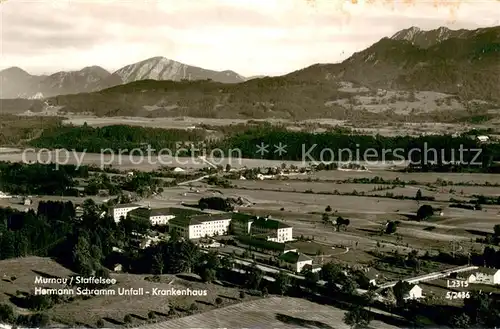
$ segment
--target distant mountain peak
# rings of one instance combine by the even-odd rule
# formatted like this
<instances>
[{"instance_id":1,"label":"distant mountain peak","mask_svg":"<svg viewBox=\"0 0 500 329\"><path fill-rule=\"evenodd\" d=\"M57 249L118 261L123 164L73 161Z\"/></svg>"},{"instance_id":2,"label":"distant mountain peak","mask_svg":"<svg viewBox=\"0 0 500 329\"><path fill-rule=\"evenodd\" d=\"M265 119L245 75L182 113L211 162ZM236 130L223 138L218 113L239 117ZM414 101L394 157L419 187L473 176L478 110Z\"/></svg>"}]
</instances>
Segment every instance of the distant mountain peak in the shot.
<instances>
[{"instance_id":1,"label":"distant mountain peak","mask_svg":"<svg viewBox=\"0 0 500 329\"><path fill-rule=\"evenodd\" d=\"M436 44L448 39L453 38L463 38L468 36L471 31L465 30L452 30L444 26L431 30L423 30L413 25L412 27L399 31L392 36L391 39L401 41L407 41L411 43L416 46L423 48L428 48Z\"/></svg>"},{"instance_id":2,"label":"distant mountain peak","mask_svg":"<svg viewBox=\"0 0 500 329\"><path fill-rule=\"evenodd\" d=\"M19 67L15 66L11 66L13 67L9 67L0 71L0 72L13 71L20 71L27 72L25 71Z\"/></svg>"},{"instance_id":3,"label":"distant mountain peak","mask_svg":"<svg viewBox=\"0 0 500 329\"><path fill-rule=\"evenodd\" d=\"M220 72L201 68L189 65L161 56L157 56L132 64L128 65L120 69L113 73L114 77L118 76L123 83L129 83L134 81L150 79L153 80L171 80L175 81L186 80L200 80L209 79L220 82L231 83L243 82L246 79L233 71L228 70Z\"/></svg>"}]
</instances>

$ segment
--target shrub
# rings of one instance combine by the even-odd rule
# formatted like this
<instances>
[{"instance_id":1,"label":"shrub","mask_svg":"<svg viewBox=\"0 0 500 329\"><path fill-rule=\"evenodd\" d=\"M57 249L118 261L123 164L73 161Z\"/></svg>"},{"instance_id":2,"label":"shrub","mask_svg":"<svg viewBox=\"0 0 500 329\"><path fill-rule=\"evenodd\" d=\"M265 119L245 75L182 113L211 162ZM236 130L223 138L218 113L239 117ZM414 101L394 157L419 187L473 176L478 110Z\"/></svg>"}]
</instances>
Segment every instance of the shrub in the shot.
<instances>
[{"instance_id":1,"label":"shrub","mask_svg":"<svg viewBox=\"0 0 500 329\"><path fill-rule=\"evenodd\" d=\"M15 319L15 315L12 307L8 304L0 304L0 323L9 323L7 324L13 323Z\"/></svg>"}]
</instances>

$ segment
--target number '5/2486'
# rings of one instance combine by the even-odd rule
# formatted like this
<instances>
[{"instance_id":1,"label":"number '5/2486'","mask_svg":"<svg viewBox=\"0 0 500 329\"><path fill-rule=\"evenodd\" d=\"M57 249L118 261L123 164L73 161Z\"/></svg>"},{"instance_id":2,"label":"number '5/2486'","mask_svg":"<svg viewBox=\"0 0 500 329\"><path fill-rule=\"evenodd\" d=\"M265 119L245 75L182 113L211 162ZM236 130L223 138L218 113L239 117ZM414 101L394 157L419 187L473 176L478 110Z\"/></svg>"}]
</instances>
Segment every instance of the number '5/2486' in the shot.
<instances>
[{"instance_id":1,"label":"number '5/2486'","mask_svg":"<svg viewBox=\"0 0 500 329\"><path fill-rule=\"evenodd\" d=\"M456 292L452 292L448 291L446 294L446 299L463 299L470 298L470 292L466 291Z\"/></svg>"}]
</instances>

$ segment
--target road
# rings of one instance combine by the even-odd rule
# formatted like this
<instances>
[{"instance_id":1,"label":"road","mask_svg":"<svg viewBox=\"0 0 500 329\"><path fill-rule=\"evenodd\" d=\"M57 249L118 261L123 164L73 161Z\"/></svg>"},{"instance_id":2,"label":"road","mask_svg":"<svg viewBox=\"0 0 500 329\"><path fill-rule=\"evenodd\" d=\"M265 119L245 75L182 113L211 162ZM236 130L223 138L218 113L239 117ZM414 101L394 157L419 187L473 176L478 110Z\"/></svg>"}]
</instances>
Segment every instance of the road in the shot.
<instances>
[{"instance_id":1,"label":"road","mask_svg":"<svg viewBox=\"0 0 500 329\"><path fill-rule=\"evenodd\" d=\"M246 266L250 266L255 263L257 268L264 272L276 274L282 272L283 272L292 277L303 280L305 279L305 277L300 275L294 274L290 272L280 268L268 265L257 263L252 260L245 260L233 257L235 263ZM220 256L223 257L234 256L230 253L224 252L220 252ZM205 253L209 251L206 249L202 249Z\"/></svg>"},{"instance_id":2,"label":"road","mask_svg":"<svg viewBox=\"0 0 500 329\"><path fill-rule=\"evenodd\" d=\"M192 180L179 183L176 185L181 186L188 185L192 183L198 182L211 176L212 175L207 175L200 177L196 179Z\"/></svg>"},{"instance_id":3,"label":"road","mask_svg":"<svg viewBox=\"0 0 500 329\"><path fill-rule=\"evenodd\" d=\"M416 283L426 281L433 280L449 276L452 272L465 272L479 268L476 266L459 266L454 268L439 272L434 272L427 274L413 277L402 280L411 283ZM380 290L388 288L395 286L397 282L391 282L378 286L379 291Z\"/></svg>"},{"instance_id":4,"label":"road","mask_svg":"<svg viewBox=\"0 0 500 329\"><path fill-rule=\"evenodd\" d=\"M423 275L408 278L403 280L410 283L415 283L437 279L449 276L452 272L465 272L479 268L476 266L459 266L444 271L438 272L434 272ZM276 274L282 272L286 273L288 275L297 279L304 280L305 278L304 276L292 273L279 268L268 265L260 264L256 264L257 268L258 268L264 272ZM238 259L236 258L234 262L246 266L251 266L255 261ZM395 286L397 282L391 282L378 286L378 291ZM358 294L363 294L367 292L367 290L361 289L357 289ZM320 285L324 285L327 283L321 280L317 282ZM228 253L222 253L226 256L231 255ZM347 247L345 252L346 254L349 250ZM274 279L270 280L274 282Z\"/></svg>"}]
</instances>

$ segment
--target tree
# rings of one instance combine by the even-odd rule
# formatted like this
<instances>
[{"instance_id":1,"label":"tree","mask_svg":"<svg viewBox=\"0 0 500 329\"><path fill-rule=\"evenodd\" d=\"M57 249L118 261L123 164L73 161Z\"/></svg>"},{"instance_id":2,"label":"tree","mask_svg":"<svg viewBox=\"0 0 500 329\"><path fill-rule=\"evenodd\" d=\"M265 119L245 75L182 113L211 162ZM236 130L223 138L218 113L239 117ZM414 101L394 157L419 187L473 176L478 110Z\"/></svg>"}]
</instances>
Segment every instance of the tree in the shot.
<instances>
[{"instance_id":1,"label":"tree","mask_svg":"<svg viewBox=\"0 0 500 329\"><path fill-rule=\"evenodd\" d=\"M375 299L376 295L375 291L371 286L370 289L366 290L368 291L362 295L363 299L363 305L368 306L369 308L369 310L371 310L371 306Z\"/></svg>"},{"instance_id":2,"label":"tree","mask_svg":"<svg viewBox=\"0 0 500 329\"><path fill-rule=\"evenodd\" d=\"M405 298L409 292L411 288L410 284L408 282L404 281L398 281L394 287L393 288L394 295L398 306L402 306L404 304Z\"/></svg>"},{"instance_id":3,"label":"tree","mask_svg":"<svg viewBox=\"0 0 500 329\"><path fill-rule=\"evenodd\" d=\"M496 224L494 227L494 235L497 239L500 238L500 224Z\"/></svg>"},{"instance_id":4,"label":"tree","mask_svg":"<svg viewBox=\"0 0 500 329\"><path fill-rule=\"evenodd\" d=\"M201 278L204 282L209 283L215 280L216 275L216 271L214 269L210 268L203 268L201 272Z\"/></svg>"},{"instance_id":5,"label":"tree","mask_svg":"<svg viewBox=\"0 0 500 329\"><path fill-rule=\"evenodd\" d=\"M198 203L200 209L201 209L203 204L204 208L202 209L211 209L223 211L230 211L234 210L234 208L229 200L219 197L208 197L206 198L201 198Z\"/></svg>"},{"instance_id":6,"label":"tree","mask_svg":"<svg viewBox=\"0 0 500 329\"><path fill-rule=\"evenodd\" d=\"M152 266L154 274L157 274L162 275L165 267L164 259L162 254L158 253L155 253L153 257L153 262Z\"/></svg>"},{"instance_id":7,"label":"tree","mask_svg":"<svg viewBox=\"0 0 500 329\"><path fill-rule=\"evenodd\" d=\"M357 286L356 282L349 277L346 277L341 284L342 286L342 287L341 291L346 294L351 295L357 294L356 293Z\"/></svg>"},{"instance_id":8,"label":"tree","mask_svg":"<svg viewBox=\"0 0 500 329\"><path fill-rule=\"evenodd\" d=\"M53 303L52 299L47 295L40 295L32 294L27 297L27 305L29 305L29 309L36 311L41 311L46 310L52 307Z\"/></svg>"},{"instance_id":9,"label":"tree","mask_svg":"<svg viewBox=\"0 0 500 329\"><path fill-rule=\"evenodd\" d=\"M452 316L449 323L451 328L456 329L466 329L470 327L471 323L470 317L466 314L462 313L458 314L456 314Z\"/></svg>"},{"instance_id":10,"label":"tree","mask_svg":"<svg viewBox=\"0 0 500 329\"><path fill-rule=\"evenodd\" d=\"M429 205L423 205L418 209L417 214L417 220L425 220L434 215L434 209Z\"/></svg>"},{"instance_id":11,"label":"tree","mask_svg":"<svg viewBox=\"0 0 500 329\"><path fill-rule=\"evenodd\" d=\"M345 279L345 275L342 271L342 268L337 264L330 262L331 263L324 264L320 273L321 279L327 282L327 287L331 292L338 291L337 283L342 283Z\"/></svg>"},{"instance_id":12,"label":"tree","mask_svg":"<svg viewBox=\"0 0 500 329\"><path fill-rule=\"evenodd\" d=\"M416 193L415 200L422 200L422 192L419 188Z\"/></svg>"},{"instance_id":13,"label":"tree","mask_svg":"<svg viewBox=\"0 0 500 329\"><path fill-rule=\"evenodd\" d=\"M370 314L360 306L356 304L356 306L344 314L344 323L348 325L353 329L356 329L367 328L371 320Z\"/></svg>"},{"instance_id":14,"label":"tree","mask_svg":"<svg viewBox=\"0 0 500 329\"><path fill-rule=\"evenodd\" d=\"M174 242L179 240L180 238L179 234L177 230L174 229L169 232L169 241L174 241Z\"/></svg>"},{"instance_id":15,"label":"tree","mask_svg":"<svg viewBox=\"0 0 500 329\"><path fill-rule=\"evenodd\" d=\"M396 222L392 221L390 221L386 224L385 233L388 234L394 234L397 230L397 226Z\"/></svg>"},{"instance_id":16,"label":"tree","mask_svg":"<svg viewBox=\"0 0 500 329\"><path fill-rule=\"evenodd\" d=\"M290 283L290 278L287 274L282 271L281 270L276 279L275 283L276 289L281 295L285 295L288 289L288 287Z\"/></svg>"},{"instance_id":17,"label":"tree","mask_svg":"<svg viewBox=\"0 0 500 329\"><path fill-rule=\"evenodd\" d=\"M413 268L415 272L419 271L420 267L421 264L419 259L418 258L418 251L414 250L412 250L408 255L407 261L406 262L408 266L413 267Z\"/></svg>"},{"instance_id":18,"label":"tree","mask_svg":"<svg viewBox=\"0 0 500 329\"><path fill-rule=\"evenodd\" d=\"M234 257L231 253L231 255L229 255L220 259L220 267L224 269L229 270L233 267L234 261Z\"/></svg>"},{"instance_id":19,"label":"tree","mask_svg":"<svg viewBox=\"0 0 500 329\"><path fill-rule=\"evenodd\" d=\"M344 230L347 230L347 228L349 225L350 224L350 220L347 218L345 218L341 224L344 228Z\"/></svg>"},{"instance_id":20,"label":"tree","mask_svg":"<svg viewBox=\"0 0 500 329\"><path fill-rule=\"evenodd\" d=\"M370 283L370 279L366 276L365 272L361 271L357 270L359 271L354 271L353 276L353 278L358 286L362 289L368 289L373 286Z\"/></svg>"},{"instance_id":21,"label":"tree","mask_svg":"<svg viewBox=\"0 0 500 329\"><path fill-rule=\"evenodd\" d=\"M32 315L31 314L30 321L32 323L30 323L32 327L36 327L41 328L39 327L44 327L48 326L50 322L50 318L48 314L44 313L37 313Z\"/></svg>"},{"instance_id":22,"label":"tree","mask_svg":"<svg viewBox=\"0 0 500 329\"><path fill-rule=\"evenodd\" d=\"M317 272L313 272L311 266L307 266L306 268L305 266L302 272L304 276L305 280L305 286L310 289L312 290L317 287L317 283L319 280L319 275Z\"/></svg>"},{"instance_id":23,"label":"tree","mask_svg":"<svg viewBox=\"0 0 500 329\"><path fill-rule=\"evenodd\" d=\"M197 311L199 309L197 304L196 303L192 303L189 308L190 311L193 312Z\"/></svg>"},{"instance_id":24,"label":"tree","mask_svg":"<svg viewBox=\"0 0 500 329\"><path fill-rule=\"evenodd\" d=\"M73 248L73 265L78 273L85 275L89 275L93 269L93 261L91 253L91 246L87 232L79 232L78 234L76 243Z\"/></svg>"},{"instance_id":25,"label":"tree","mask_svg":"<svg viewBox=\"0 0 500 329\"><path fill-rule=\"evenodd\" d=\"M339 264L333 263L334 262L331 262L327 263L322 266L322 270L320 272L321 279L328 282L334 282L341 281L343 280L345 276L342 272L342 269Z\"/></svg>"},{"instance_id":26,"label":"tree","mask_svg":"<svg viewBox=\"0 0 500 329\"><path fill-rule=\"evenodd\" d=\"M203 260L205 262L205 266L208 268L212 269L216 269L220 267L221 267L221 260L217 251L211 251L204 255Z\"/></svg>"},{"instance_id":27,"label":"tree","mask_svg":"<svg viewBox=\"0 0 500 329\"><path fill-rule=\"evenodd\" d=\"M343 217L339 216L336 221L337 230L340 230L340 227L344 226L345 229L347 229L347 227L350 223L350 220L348 219L344 219Z\"/></svg>"},{"instance_id":28,"label":"tree","mask_svg":"<svg viewBox=\"0 0 500 329\"><path fill-rule=\"evenodd\" d=\"M251 289L258 289L260 285L263 278L263 272L258 268L257 267L255 262L247 272L247 276L246 285Z\"/></svg>"},{"instance_id":29,"label":"tree","mask_svg":"<svg viewBox=\"0 0 500 329\"><path fill-rule=\"evenodd\" d=\"M322 221L324 225L327 225L329 222L330 221L329 216L327 213L323 213L322 216Z\"/></svg>"},{"instance_id":30,"label":"tree","mask_svg":"<svg viewBox=\"0 0 500 329\"><path fill-rule=\"evenodd\" d=\"M0 304L0 323L2 323L13 324L15 320L15 315L12 306L8 304Z\"/></svg>"},{"instance_id":31,"label":"tree","mask_svg":"<svg viewBox=\"0 0 500 329\"><path fill-rule=\"evenodd\" d=\"M472 323L489 328L495 327L500 321L500 302L494 299L486 293L474 291L476 292L471 293L471 297L464 300L464 305L463 309L464 313L470 317Z\"/></svg>"},{"instance_id":32,"label":"tree","mask_svg":"<svg viewBox=\"0 0 500 329\"><path fill-rule=\"evenodd\" d=\"M198 246L193 243L193 242L189 240L187 241L183 241L179 242L180 244L180 248L176 248L179 250L178 258L181 272L191 272L195 264L197 264L200 256L200 252Z\"/></svg>"}]
</instances>

